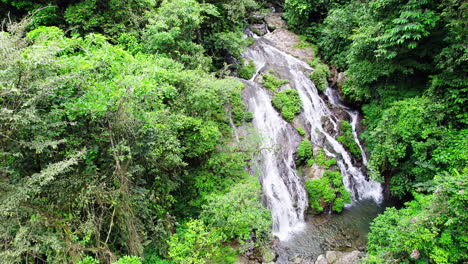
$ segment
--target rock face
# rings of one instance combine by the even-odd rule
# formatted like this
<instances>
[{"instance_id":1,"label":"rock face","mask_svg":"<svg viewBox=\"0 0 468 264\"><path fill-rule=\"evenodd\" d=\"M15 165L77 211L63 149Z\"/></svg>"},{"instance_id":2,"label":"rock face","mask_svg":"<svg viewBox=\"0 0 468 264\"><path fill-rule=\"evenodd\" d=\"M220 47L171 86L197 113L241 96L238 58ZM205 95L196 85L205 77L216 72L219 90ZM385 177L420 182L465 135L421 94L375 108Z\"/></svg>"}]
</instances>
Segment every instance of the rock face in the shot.
<instances>
[{"instance_id":1,"label":"rock face","mask_svg":"<svg viewBox=\"0 0 468 264\"><path fill-rule=\"evenodd\" d=\"M270 33L265 35L264 38L272 42L276 48L306 62L314 58L314 52L310 46L303 48L296 47L302 42L297 35L294 34L283 28L279 28Z\"/></svg>"},{"instance_id":2,"label":"rock face","mask_svg":"<svg viewBox=\"0 0 468 264\"><path fill-rule=\"evenodd\" d=\"M360 252L356 250L355 251L349 252L331 251L327 251L325 255L320 255L315 262L315 264L355 264L359 263L359 258Z\"/></svg>"},{"instance_id":3,"label":"rock face","mask_svg":"<svg viewBox=\"0 0 468 264\"><path fill-rule=\"evenodd\" d=\"M262 36L268 33L267 30L266 25L264 24L252 24L250 27L253 32L259 36Z\"/></svg>"},{"instance_id":4,"label":"rock face","mask_svg":"<svg viewBox=\"0 0 468 264\"><path fill-rule=\"evenodd\" d=\"M276 30L277 29L282 29L280 28L286 29L287 27L286 22L281 18L282 14L280 13L270 13L265 19L266 22L269 30L272 31Z\"/></svg>"}]
</instances>

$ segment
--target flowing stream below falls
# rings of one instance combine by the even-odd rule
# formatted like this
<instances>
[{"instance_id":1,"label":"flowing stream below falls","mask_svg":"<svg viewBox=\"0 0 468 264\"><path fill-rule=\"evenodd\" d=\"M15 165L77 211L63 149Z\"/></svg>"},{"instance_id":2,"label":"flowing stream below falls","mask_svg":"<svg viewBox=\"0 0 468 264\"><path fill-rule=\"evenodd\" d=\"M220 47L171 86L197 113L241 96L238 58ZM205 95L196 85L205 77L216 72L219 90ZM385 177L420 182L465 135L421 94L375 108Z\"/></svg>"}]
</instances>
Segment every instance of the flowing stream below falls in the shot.
<instances>
[{"instance_id":1,"label":"flowing stream below falls","mask_svg":"<svg viewBox=\"0 0 468 264\"><path fill-rule=\"evenodd\" d=\"M255 36L255 42L244 52L243 57L255 63L256 73L250 80L246 80L243 96L249 111L253 113L252 125L260 135L262 141L260 155L253 161L256 167L256 173L262 185L273 220L273 233L279 240L279 247L284 256L280 255L276 263L290 263L288 259L291 255L299 255L307 259L314 259L326 248L327 234L339 234L345 225L356 227L357 234L363 235L370 221L379 211L378 206L382 201L382 188L380 184L368 180L362 163L356 161L335 138L339 132L339 119L332 109L337 107L347 114L353 129L354 138L362 153L362 161L366 162L367 158L359 141L357 133L358 113L342 105L337 94L330 87L325 93L328 103L322 98L314 84L307 76L314 70L307 63L286 53L275 47L275 43L267 39ZM294 155L302 138L297 131L296 127L302 127L306 132L306 137L316 146L322 148L327 156L335 158L343 179L343 184L351 195L352 203L346 206L344 212L340 215L306 216L308 200L304 184L305 180L296 167ZM279 77L289 82L278 90L286 89L296 89L302 101L302 112L290 123L285 121L271 103L273 93L260 84L261 74L272 70ZM319 221L330 224L317 225Z\"/></svg>"}]
</instances>

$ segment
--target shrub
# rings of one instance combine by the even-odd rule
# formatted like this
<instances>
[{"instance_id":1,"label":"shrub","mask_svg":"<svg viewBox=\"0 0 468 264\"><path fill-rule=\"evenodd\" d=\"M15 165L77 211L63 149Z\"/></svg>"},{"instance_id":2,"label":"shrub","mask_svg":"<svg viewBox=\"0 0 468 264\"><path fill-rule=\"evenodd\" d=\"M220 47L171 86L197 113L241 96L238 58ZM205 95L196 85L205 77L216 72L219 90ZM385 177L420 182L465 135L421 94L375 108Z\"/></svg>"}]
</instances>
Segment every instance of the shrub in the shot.
<instances>
[{"instance_id":1,"label":"shrub","mask_svg":"<svg viewBox=\"0 0 468 264\"><path fill-rule=\"evenodd\" d=\"M361 160L361 153L360 149L358 145L355 141L352 132L352 128L349 122L345 121L341 121L340 126L340 130L341 134L342 135L337 137L337 140L343 144L343 145L356 159Z\"/></svg>"},{"instance_id":2,"label":"shrub","mask_svg":"<svg viewBox=\"0 0 468 264\"><path fill-rule=\"evenodd\" d=\"M309 204L312 209L318 212L322 212L324 210L324 206L331 207L333 211L337 212L341 212L345 204L350 202L351 198L349 192L345 188L342 182L342 175L338 172L327 170L321 178L316 180L310 180L306 182L306 189L308 193L309 199Z\"/></svg>"},{"instance_id":3,"label":"shrub","mask_svg":"<svg viewBox=\"0 0 468 264\"><path fill-rule=\"evenodd\" d=\"M208 226L219 229L227 239L237 239L241 244L250 239L253 232L257 239L255 247L264 244L268 242L271 225L271 216L269 211L261 202L262 190L257 178L251 177L245 181L233 186L228 192L224 194L214 195L208 198L208 203L203 206L203 210L200 217Z\"/></svg>"},{"instance_id":4,"label":"shrub","mask_svg":"<svg viewBox=\"0 0 468 264\"><path fill-rule=\"evenodd\" d=\"M253 113L251 112L246 112L244 116L244 121L246 122L250 122L252 121L254 117L253 118Z\"/></svg>"},{"instance_id":5,"label":"shrub","mask_svg":"<svg viewBox=\"0 0 468 264\"><path fill-rule=\"evenodd\" d=\"M135 256L125 256L121 258L118 261L113 263L114 264L142 264L139 257Z\"/></svg>"},{"instance_id":6,"label":"shrub","mask_svg":"<svg viewBox=\"0 0 468 264\"><path fill-rule=\"evenodd\" d=\"M297 132L298 132L300 136L305 136L305 132L304 129L299 127L298 129L297 127Z\"/></svg>"},{"instance_id":7,"label":"shrub","mask_svg":"<svg viewBox=\"0 0 468 264\"><path fill-rule=\"evenodd\" d=\"M296 115L300 113L302 106L302 102L297 91L292 89L287 89L280 92L274 96L272 102L274 107L279 110L284 119L288 121L292 121Z\"/></svg>"},{"instance_id":8,"label":"shrub","mask_svg":"<svg viewBox=\"0 0 468 264\"><path fill-rule=\"evenodd\" d=\"M283 84L288 83L288 82L289 81L280 79L277 77L275 75L266 73L267 74L263 74L263 78L262 85L264 85L264 86L272 91L277 91L275 90L283 85ZM272 73L272 71L269 72Z\"/></svg>"},{"instance_id":9,"label":"shrub","mask_svg":"<svg viewBox=\"0 0 468 264\"><path fill-rule=\"evenodd\" d=\"M221 244L225 239L222 233L215 229L209 228L200 220L191 220L181 227L177 231L170 239L168 242L169 247L168 256L177 264L200 264L207 263L207 260L219 258L222 252L221 248Z\"/></svg>"},{"instance_id":10,"label":"shrub","mask_svg":"<svg viewBox=\"0 0 468 264\"><path fill-rule=\"evenodd\" d=\"M314 156L313 155L312 145L310 141L308 139L304 138L299 145L297 150L298 156L298 162L301 162L309 159Z\"/></svg>"},{"instance_id":11,"label":"shrub","mask_svg":"<svg viewBox=\"0 0 468 264\"><path fill-rule=\"evenodd\" d=\"M317 58L312 61L309 61L309 63L313 68L314 66L314 70L309 76L309 77L314 83L318 90L323 92L327 87L328 81L330 74L329 66L323 63Z\"/></svg>"},{"instance_id":12,"label":"shrub","mask_svg":"<svg viewBox=\"0 0 468 264\"><path fill-rule=\"evenodd\" d=\"M243 64L239 70L238 71L238 76L241 78L248 80L252 78L255 73L256 70L255 65L253 61L249 61L247 65Z\"/></svg>"}]
</instances>

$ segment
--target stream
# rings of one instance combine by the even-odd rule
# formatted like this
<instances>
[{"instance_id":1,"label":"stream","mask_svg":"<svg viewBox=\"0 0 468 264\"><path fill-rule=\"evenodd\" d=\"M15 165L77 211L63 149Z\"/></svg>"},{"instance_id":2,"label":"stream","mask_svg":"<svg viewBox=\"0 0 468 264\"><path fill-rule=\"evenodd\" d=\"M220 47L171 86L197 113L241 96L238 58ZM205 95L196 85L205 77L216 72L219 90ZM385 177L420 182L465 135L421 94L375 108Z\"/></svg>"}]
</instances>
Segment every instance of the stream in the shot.
<instances>
[{"instance_id":1,"label":"stream","mask_svg":"<svg viewBox=\"0 0 468 264\"><path fill-rule=\"evenodd\" d=\"M268 206L271 211L273 222L273 234L279 239L278 248L279 257L276 263L292 263L291 259L302 259L311 261L328 249L341 250L365 246L369 223L381 210L379 205L383 201L381 184L368 180L362 163L355 161L336 138L339 132L339 124L340 120L330 107L338 107L348 114L354 138L361 150L363 163L368 161L357 135L358 112L343 106L337 93L330 88L326 90L322 99L314 84L308 77L313 68L303 61L277 48L273 40L253 35L255 42L244 51L243 58L255 62L256 72L250 80L244 80L245 88L243 93L244 101L253 115L252 125L261 136L261 154L253 161L256 173L262 185ZM302 127L306 132L306 137L316 146L322 148L327 156L335 158L343 179L343 184L350 193L352 200L351 204L346 205L343 213L335 215L307 216L308 200L304 185L305 179L296 167L294 155L302 138L297 131L296 127ZM261 85L261 74L274 70L278 77L289 82L278 89L296 89L302 101L302 112L290 123L285 121L271 103L273 93Z\"/></svg>"}]
</instances>

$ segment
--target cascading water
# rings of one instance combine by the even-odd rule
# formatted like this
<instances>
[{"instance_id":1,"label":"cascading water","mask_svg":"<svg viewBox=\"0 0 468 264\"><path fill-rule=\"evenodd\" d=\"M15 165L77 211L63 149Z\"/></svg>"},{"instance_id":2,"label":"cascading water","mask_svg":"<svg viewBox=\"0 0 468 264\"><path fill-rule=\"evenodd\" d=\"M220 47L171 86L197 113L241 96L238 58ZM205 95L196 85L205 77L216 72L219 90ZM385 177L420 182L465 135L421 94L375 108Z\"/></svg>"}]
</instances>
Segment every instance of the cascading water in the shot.
<instances>
[{"instance_id":1,"label":"cascading water","mask_svg":"<svg viewBox=\"0 0 468 264\"><path fill-rule=\"evenodd\" d=\"M253 124L261 135L263 139L261 154L259 158L262 185L270 206L273 220L273 228L274 234L282 240L286 239L290 232L301 229L304 219L304 211L307 205L307 196L300 178L297 174L293 157L295 151L300 138L294 128L281 117L271 104L271 97L267 91L251 80L246 83L246 87L244 91L248 97L248 105L249 109L253 114Z\"/></svg>"},{"instance_id":2,"label":"cascading water","mask_svg":"<svg viewBox=\"0 0 468 264\"><path fill-rule=\"evenodd\" d=\"M301 139L296 130L291 124L283 120L277 111L271 106L271 96L267 89L254 81L259 73L268 69L273 69L281 78L289 81L289 86L298 91L303 104L303 111L298 117L302 122L309 133L311 142L322 147L327 155L335 157L343 178L343 183L352 196L353 202L362 199L372 199L380 203L382 199L381 185L367 180L361 169L353 164L351 156L337 140L324 128L323 119L328 119L332 125L333 135L338 134L338 120L320 96L313 82L308 78L307 73L313 70L308 64L276 48L266 39L256 37L255 43L250 46L243 55L246 59L254 61L258 73L250 80L245 82L246 86L244 94L248 109L254 114L253 125L263 137L262 150L258 164L260 168L262 185L273 215L273 232L282 240L286 240L291 231L300 230L304 222L304 215L307 205L307 196L303 186L303 180L297 174L293 156ZM358 115L347 110L351 117L355 138L360 146L355 129Z\"/></svg>"}]
</instances>

